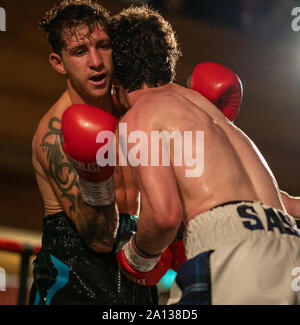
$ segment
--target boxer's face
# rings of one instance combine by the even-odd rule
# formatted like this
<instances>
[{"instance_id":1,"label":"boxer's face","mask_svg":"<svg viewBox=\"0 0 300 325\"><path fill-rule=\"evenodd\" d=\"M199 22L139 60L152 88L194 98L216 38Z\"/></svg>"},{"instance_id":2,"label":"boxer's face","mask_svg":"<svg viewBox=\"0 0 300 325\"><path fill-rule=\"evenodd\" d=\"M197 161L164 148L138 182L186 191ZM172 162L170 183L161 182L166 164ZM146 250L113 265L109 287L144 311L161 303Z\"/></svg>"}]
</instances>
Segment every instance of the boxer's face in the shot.
<instances>
[{"instance_id":1,"label":"boxer's face","mask_svg":"<svg viewBox=\"0 0 300 325\"><path fill-rule=\"evenodd\" d=\"M62 34L65 44L62 50L61 57L57 56L61 59L60 65L56 66L57 71L66 75L69 79L71 87L83 98L89 100L94 100L110 93L112 69L112 51L109 37L101 25L98 24L94 31L90 34L87 26L83 26L76 31L75 33L69 30L64 30Z\"/></svg>"}]
</instances>

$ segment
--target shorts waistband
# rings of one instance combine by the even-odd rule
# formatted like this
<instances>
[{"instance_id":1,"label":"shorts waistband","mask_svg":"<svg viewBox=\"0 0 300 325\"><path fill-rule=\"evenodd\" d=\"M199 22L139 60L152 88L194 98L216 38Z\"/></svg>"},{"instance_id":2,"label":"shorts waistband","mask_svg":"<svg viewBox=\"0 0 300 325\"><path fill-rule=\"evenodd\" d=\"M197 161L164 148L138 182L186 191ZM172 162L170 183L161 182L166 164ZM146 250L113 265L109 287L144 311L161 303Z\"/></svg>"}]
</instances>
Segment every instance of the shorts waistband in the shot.
<instances>
[{"instance_id":1,"label":"shorts waistband","mask_svg":"<svg viewBox=\"0 0 300 325\"><path fill-rule=\"evenodd\" d=\"M254 203L254 201L248 200L250 201L246 200L248 201L242 200L235 200L233 201L228 201L220 204L210 209L210 211L215 209L219 207L223 207L229 205L243 203Z\"/></svg>"},{"instance_id":2,"label":"shorts waistband","mask_svg":"<svg viewBox=\"0 0 300 325\"><path fill-rule=\"evenodd\" d=\"M233 201L226 202L196 216L190 220L186 227L184 235L184 239L186 251L186 255L190 258L202 252L214 249L229 242L233 242L237 243L241 241L260 236L266 236L280 237L284 234L300 237L300 233L296 226L294 218L290 216L285 212L257 201Z\"/></svg>"}]
</instances>

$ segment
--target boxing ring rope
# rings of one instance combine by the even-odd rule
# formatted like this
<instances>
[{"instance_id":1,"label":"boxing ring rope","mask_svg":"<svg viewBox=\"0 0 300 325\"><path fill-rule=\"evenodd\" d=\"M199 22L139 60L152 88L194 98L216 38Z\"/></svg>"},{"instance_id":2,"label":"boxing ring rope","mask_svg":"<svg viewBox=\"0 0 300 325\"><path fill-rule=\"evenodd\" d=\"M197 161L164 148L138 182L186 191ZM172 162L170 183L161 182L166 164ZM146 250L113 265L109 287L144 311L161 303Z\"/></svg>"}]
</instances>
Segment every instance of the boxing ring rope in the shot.
<instances>
[{"instance_id":1,"label":"boxing ring rope","mask_svg":"<svg viewBox=\"0 0 300 325\"><path fill-rule=\"evenodd\" d=\"M40 245L24 243L25 242L15 241L10 239L0 238L0 251L8 252L13 253L19 254L21 258L19 273L19 284L17 305L25 305L27 296L27 285L28 273L30 258L35 255L40 251L41 247ZM161 280L159 284L158 283L158 288L163 292L170 290L170 288L176 276L176 272L169 270ZM296 224L300 230L300 218L296 218Z\"/></svg>"},{"instance_id":2,"label":"boxing ring rope","mask_svg":"<svg viewBox=\"0 0 300 325\"><path fill-rule=\"evenodd\" d=\"M19 275L19 285L17 305L25 305L26 303L27 287L27 283L29 263L31 256L36 255L40 250L40 245L33 245L19 242L8 239L0 238L0 250L3 251L20 254L21 260Z\"/></svg>"}]
</instances>

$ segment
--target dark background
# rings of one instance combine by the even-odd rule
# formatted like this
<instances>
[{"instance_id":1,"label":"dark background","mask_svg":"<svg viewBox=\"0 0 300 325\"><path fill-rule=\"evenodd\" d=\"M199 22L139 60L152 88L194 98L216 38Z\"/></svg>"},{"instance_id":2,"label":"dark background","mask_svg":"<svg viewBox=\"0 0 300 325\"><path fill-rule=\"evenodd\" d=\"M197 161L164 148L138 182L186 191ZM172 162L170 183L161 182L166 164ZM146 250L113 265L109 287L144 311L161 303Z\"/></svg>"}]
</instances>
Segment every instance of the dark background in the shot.
<instances>
[{"instance_id":1,"label":"dark background","mask_svg":"<svg viewBox=\"0 0 300 325\"><path fill-rule=\"evenodd\" d=\"M213 61L223 64L235 71L243 82L244 96L241 113L237 124L252 138L266 158L279 182L281 188L295 195L300 195L299 175L300 137L299 119L300 115L300 33L292 31L291 24L292 20L291 11L293 7L300 6L299 1L278 0L231 0L183 0L158 1L150 1L171 22L177 34L184 55L177 68L177 82L183 85L196 64L205 61ZM42 202L36 184L31 163L31 140L40 119L65 89L65 80L51 69L48 59L49 50L46 39L38 27L38 20L44 12L52 7L54 0L3 0L0 4L6 11L7 32L0 32L0 196L0 226L12 226L24 229L41 230L43 213ZM98 0L113 14L128 6L129 1Z\"/></svg>"}]
</instances>

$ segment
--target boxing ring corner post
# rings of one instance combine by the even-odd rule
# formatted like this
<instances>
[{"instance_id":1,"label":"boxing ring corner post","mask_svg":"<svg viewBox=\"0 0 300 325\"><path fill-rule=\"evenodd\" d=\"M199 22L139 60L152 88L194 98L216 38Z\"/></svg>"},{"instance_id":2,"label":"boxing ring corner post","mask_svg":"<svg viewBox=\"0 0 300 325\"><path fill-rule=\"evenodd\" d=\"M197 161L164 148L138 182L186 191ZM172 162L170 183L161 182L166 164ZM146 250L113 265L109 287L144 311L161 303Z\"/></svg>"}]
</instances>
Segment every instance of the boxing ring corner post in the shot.
<instances>
[{"instance_id":1,"label":"boxing ring corner post","mask_svg":"<svg viewBox=\"0 0 300 325\"><path fill-rule=\"evenodd\" d=\"M19 283L18 294L17 305L26 305L27 291L27 283L30 258L38 253L40 249L40 245L32 245L15 241L8 239L0 238L0 251L2 251L19 254L21 259L19 271Z\"/></svg>"}]
</instances>

